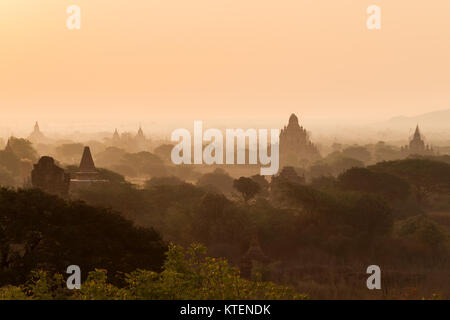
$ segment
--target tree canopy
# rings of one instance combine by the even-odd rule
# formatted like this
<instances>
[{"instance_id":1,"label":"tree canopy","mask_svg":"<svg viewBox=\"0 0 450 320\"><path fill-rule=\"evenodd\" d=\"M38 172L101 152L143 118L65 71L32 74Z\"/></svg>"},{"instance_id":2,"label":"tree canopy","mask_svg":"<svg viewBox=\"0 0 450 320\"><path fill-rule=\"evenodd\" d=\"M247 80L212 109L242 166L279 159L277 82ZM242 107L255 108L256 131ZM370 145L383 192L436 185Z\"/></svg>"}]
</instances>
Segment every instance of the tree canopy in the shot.
<instances>
[{"instance_id":1,"label":"tree canopy","mask_svg":"<svg viewBox=\"0 0 450 320\"><path fill-rule=\"evenodd\" d=\"M44 193L39 190L15 190L0 189L0 284L12 284L24 281L24 276L34 269L41 268L53 272L63 272L71 264L79 265L85 272L97 268L105 268L111 271L114 277L116 271L127 272L140 268L158 271L162 266L166 246L157 232L149 228L135 228L132 223L111 210L93 207L78 201L72 202Z\"/></svg>"}]
</instances>

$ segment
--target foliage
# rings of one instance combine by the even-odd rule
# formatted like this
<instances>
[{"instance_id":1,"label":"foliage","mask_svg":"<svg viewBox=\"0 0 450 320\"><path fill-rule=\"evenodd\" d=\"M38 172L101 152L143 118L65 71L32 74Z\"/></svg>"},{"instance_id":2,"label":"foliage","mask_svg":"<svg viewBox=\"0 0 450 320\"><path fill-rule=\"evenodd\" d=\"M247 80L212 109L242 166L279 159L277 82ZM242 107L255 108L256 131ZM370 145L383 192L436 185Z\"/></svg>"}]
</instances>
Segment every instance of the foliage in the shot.
<instances>
[{"instance_id":1,"label":"foliage","mask_svg":"<svg viewBox=\"0 0 450 320\"><path fill-rule=\"evenodd\" d=\"M121 161L121 165L127 166L133 168L138 176L162 176L166 173L166 169L164 165L162 160L157 156L149 152L144 151L137 153L128 153L124 155Z\"/></svg>"},{"instance_id":2,"label":"foliage","mask_svg":"<svg viewBox=\"0 0 450 320\"><path fill-rule=\"evenodd\" d=\"M213 172L202 175L197 181L197 185L203 187L208 188L213 191L216 191L224 193L231 193L233 190L233 178L229 175L222 169L217 168Z\"/></svg>"},{"instance_id":3,"label":"foliage","mask_svg":"<svg viewBox=\"0 0 450 320\"><path fill-rule=\"evenodd\" d=\"M15 190L0 189L0 284L10 284L19 283L24 280L24 276L34 269L41 268L51 272L57 272L63 270L69 265L76 264L86 271L96 268L106 268L112 272L120 271L128 272L138 268L145 268L157 270L161 267L166 246L162 241L159 234L152 229L135 228L130 222L111 210L92 207L80 202L66 201L60 198L46 194L38 190Z\"/></svg>"},{"instance_id":4,"label":"foliage","mask_svg":"<svg viewBox=\"0 0 450 320\"><path fill-rule=\"evenodd\" d=\"M171 185L171 186L184 184L184 181L183 181L177 177L173 176L169 176L167 177L154 177L146 182L145 184L145 188L150 188L154 186L163 185Z\"/></svg>"},{"instance_id":5,"label":"foliage","mask_svg":"<svg viewBox=\"0 0 450 320\"><path fill-rule=\"evenodd\" d=\"M65 284L61 275L57 274L51 277L47 271L37 271L32 273L32 278L27 284L16 287L11 286L0 288L0 299L48 299L107 300L119 299L136 300L214 300L218 300L303 299L308 299L307 295L297 293L294 289L267 282L251 281L240 278L238 270L230 266L225 259L206 257L206 249L203 245L193 244L187 249L174 245L170 246L162 272L158 273L151 271L139 269L125 275L124 287L118 287L108 282L106 270L98 269L91 271L79 290L70 291L64 288Z\"/></svg>"},{"instance_id":6,"label":"foliage","mask_svg":"<svg viewBox=\"0 0 450 320\"><path fill-rule=\"evenodd\" d=\"M0 186L13 186L15 185L15 181L14 177L10 171L4 167L0 165Z\"/></svg>"},{"instance_id":7,"label":"foliage","mask_svg":"<svg viewBox=\"0 0 450 320\"><path fill-rule=\"evenodd\" d=\"M371 159L372 158L371 154L366 148L359 146L352 146L344 149L342 152L343 157L355 159L364 163L368 163Z\"/></svg>"},{"instance_id":8,"label":"foliage","mask_svg":"<svg viewBox=\"0 0 450 320\"><path fill-rule=\"evenodd\" d=\"M38 156L37 152L33 147L31 142L25 139L21 138L10 137L8 141L5 151L11 152L19 159L28 159L32 161L32 162L36 162L38 160Z\"/></svg>"},{"instance_id":9,"label":"foliage","mask_svg":"<svg viewBox=\"0 0 450 320\"><path fill-rule=\"evenodd\" d=\"M174 147L174 145L170 144L162 144L154 149L154 153L164 161L169 163L170 161L171 163L171 154L172 150Z\"/></svg>"},{"instance_id":10,"label":"foliage","mask_svg":"<svg viewBox=\"0 0 450 320\"><path fill-rule=\"evenodd\" d=\"M109 147L95 155L96 164L100 166L112 168L115 164L116 165L120 164L121 161L126 152L125 150L115 147Z\"/></svg>"},{"instance_id":11,"label":"foliage","mask_svg":"<svg viewBox=\"0 0 450 320\"><path fill-rule=\"evenodd\" d=\"M20 159L13 153L8 151L2 150L0 150L0 166L4 167L7 170L14 176L15 176L19 175L20 171Z\"/></svg>"},{"instance_id":12,"label":"foliage","mask_svg":"<svg viewBox=\"0 0 450 320\"><path fill-rule=\"evenodd\" d=\"M255 175L251 176L251 179L259 185L259 189L258 196L261 197L267 197L269 194L269 189L270 185L266 178L264 176L257 174L259 175Z\"/></svg>"},{"instance_id":13,"label":"foliage","mask_svg":"<svg viewBox=\"0 0 450 320\"><path fill-rule=\"evenodd\" d=\"M436 248L442 245L445 240L445 236L437 224L424 215L417 216L411 217L405 220L400 222L398 229L398 233L400 236L417 239L420 242L424 244L433 248Z\"/></svg>"},{"instance_id":14,"label":"foliage","mask_svg":"<svg viewBox=\"0 0 450 320\"><path fill-rule=\"evenodd\" d=\"M316 223L324 225L347 226L347 235L354 237L361 237L371 241L374 237L388 234L391 230L393 223L392 212L388 205L380 198L374 195L366 194L337 192L333 193L316 190L308 186L288 183L284 185L284 195L290 200L293 205L298 207L312 219Z\"/></svg>"},{"instance_id":15,"label":"foliage","mask_svg":"<svg viewBox=\"0 0 450 320\"><path fill-rule=\"evenodd\" d=\"M426 159L406 159L396 161L382 162L368 168L369 169L376 172L383 172L392 174L402 178L409 182L413 186L417 200L421 204L425 202L432 193L448 193L450 190L450 164L443 162Z\"/></svg>"},{"instance_id":16,"label":"foliage","mask_svg":"<svg viewBox=\"0 0 450 320\"><path fill-rule=\"evenodd\" d=\"M257 193L261 190L259 184L253 180L254 179L244 177L240 177L240 178L233 181L233 187L242 194L243 198L246 203L250 200L255 197Z\"/></svg>"},{"instance_id":17,"label":"foliage","mask_svg":"<svg viewBox=\"0 0 450 320\"><path fill-rule=\"evenodd\" d=\"M403 200L410 194L410 186L408 182L397 176L383 172L375 172L365 168L352 168L342 173L338 178L338 186L346 190L350 190L371 193L378 194L391 201L394 200Z\"/></svg>"},{"instance_id":18,"label":"foliage","mask_svg":"<svg viewBox=\"0 0 450 320\"><path fill-rule=\"evenodd\" d=\"M55 152L58 159L65 161L69 163L74 163L79 162L83 153L84 147L84 145L80 143L66 143L68 144L63 144L55 148Z\"/></svg>"},{"instance_id":19,"label":"foliage","mask_svg":"<svg viewBox=\"0 0 450 320\"><path fill-rule=\"evenodd\" d=\"M345 171L354 167L364 167L364 162L347 156L340 152L333 152L323 159L315 162L309 168L308 176L312 179L324 176L336 176L340 174Z\"/></svg>"}]
</instances>

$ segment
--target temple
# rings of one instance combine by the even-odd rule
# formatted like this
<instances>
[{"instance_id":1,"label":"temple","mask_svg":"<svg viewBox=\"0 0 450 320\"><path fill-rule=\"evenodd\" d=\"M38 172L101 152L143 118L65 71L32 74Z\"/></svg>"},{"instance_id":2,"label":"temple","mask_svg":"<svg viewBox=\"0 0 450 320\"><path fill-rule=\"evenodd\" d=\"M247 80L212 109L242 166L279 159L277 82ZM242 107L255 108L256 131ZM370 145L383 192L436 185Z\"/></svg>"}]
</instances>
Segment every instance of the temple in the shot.
<instances>
[{"instance_id":1,"label":"temple","mask_svg":"<svg viewBox=\"0 0 450 320\"><path fill-rule=\"evenodd\" d=\"M73 190L85 187L90 186L94 183L103 183L108 181L100 178L100 174L96 168L91 154L90 148L87 145L84 149L78 172L75 173L74 178L70 180L70 186L71 190Z\"/></svg>"},{"instance_id":2,"label":"temple","mask_svg":"<svg viewBox=\"0 0 450 320\"><path fill-rule=\"evenodd\" d=\"M406 156L411 155L434 155L435 153L433 149L433 148L428 145L426 145L423 138L418 125L417 125L414 133L408 145L401 148L402 153Z\"/></svg>"},{"instance_id":3,"label":"temple","mask_svg":"<svg viewBox=\"0 0 450 320\"><path fill-rule=\"evenodd\" d=\"M141 126L140 126L138 131L136 135L126 132L120 134L116 128L113 134L112 138L110 141L111 146L123 149L129 152L135 152L148 151L150 148L151 141L148 139L146 137Z\"/></svg>"},{"instance_id":4,"label":"temple","mask_svg":"<svg viewBox=\"0 0 450 320\"><path fill-rule=\"evenodd\" d=\"M36 121L33 132L29 135L28 140L32 142L33 143L41 143L46 141L47 139L44 135L40 130L40 128L38 122Z\"/></svg>"},{"instance_id":5,"label":"temple","mask_svg":"<svg viewBox=\"0 0 450 320\"><path fill-rule=\"evenodd\" d=\"M56 194L62 196L68 195L69 188L70 178L68 174L61 168L56 165L54 159L45 155L44 157L41 157L37 164L35 164L31 174L32 187L41 189L49 193Z\"/></svg>"},{"instance_id":6,"label":"temple","mask_svg":"<svg viewBox=\"0 0 450 320\"><path fill-rule=\"evenodd\" d=\"M309 134L304 128L299 125L298 117L294 114L292 114L289 119L289 123L281 130L280 137L280 162L282 166L290 165L293 166L300 166L306 163L310 163L320 159L321 156L317 148L310 140Z\"/></svg>"}]
</instances>

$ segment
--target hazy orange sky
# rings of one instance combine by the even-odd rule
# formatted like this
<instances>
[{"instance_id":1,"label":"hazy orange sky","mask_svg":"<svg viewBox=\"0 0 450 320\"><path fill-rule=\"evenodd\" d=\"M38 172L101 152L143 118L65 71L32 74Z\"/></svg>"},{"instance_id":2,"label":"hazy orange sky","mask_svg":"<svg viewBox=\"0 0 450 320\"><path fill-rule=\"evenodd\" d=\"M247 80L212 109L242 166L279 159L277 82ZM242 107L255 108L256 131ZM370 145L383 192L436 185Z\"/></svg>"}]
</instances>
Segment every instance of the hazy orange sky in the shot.
<instances>
[{"instance_id":1,"label":"hazy orange sky","mask_svg":"<svg viewBox=\"0 0 450 320\"><path fill-rule=\"evenodd\" d=\"M263 121L286 122L290 113L295 112L306 118L386 118L397 115L413 115L450 107L450 0L238 0L131 0L0 0L0 107L3 123L42 122L101 121L114 127L125 122L167 122L173 119L247 122L250 126ZM366 27L366 8L373 3L382 8L382 31L369 31ZM72 4L80 5L82 12L82 26L80 31L69 31L66 27L66 8Z\"/></svg>"}]
</instances>

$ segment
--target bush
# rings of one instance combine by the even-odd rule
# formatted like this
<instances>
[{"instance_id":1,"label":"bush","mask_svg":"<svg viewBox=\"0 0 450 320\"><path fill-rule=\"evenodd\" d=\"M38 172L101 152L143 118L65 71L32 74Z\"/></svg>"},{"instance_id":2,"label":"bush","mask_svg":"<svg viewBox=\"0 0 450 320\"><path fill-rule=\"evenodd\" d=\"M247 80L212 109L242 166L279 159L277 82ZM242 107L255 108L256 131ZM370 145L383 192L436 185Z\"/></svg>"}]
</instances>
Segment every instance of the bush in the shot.
<instances>
[{"instance_id":1,"label":"bush","mask_svg":"<svg viewBox=\"0 0 450 320\"><path fill-rule=\"evenodd\" d=\"M212 300L301 299L308 299L307 295L297 293L294 289L266 282L243 280L239 275L239 271L228 264L226 260L213 258L205 256L206 248L201 245L194 244L187 249L175 245L170 246L162 273L139 269L125 275L126 286L118 287L108 282L106 270L97 269L89 273L87 280L81 285L81 289L72 291L65 288L65 283L61 275L50 276L48 272L41 271L33 272L30 282L22 286L0 288L0 299L55 299L102 300L122 299L131 300Z\"/></svg>"}]
</instances>

